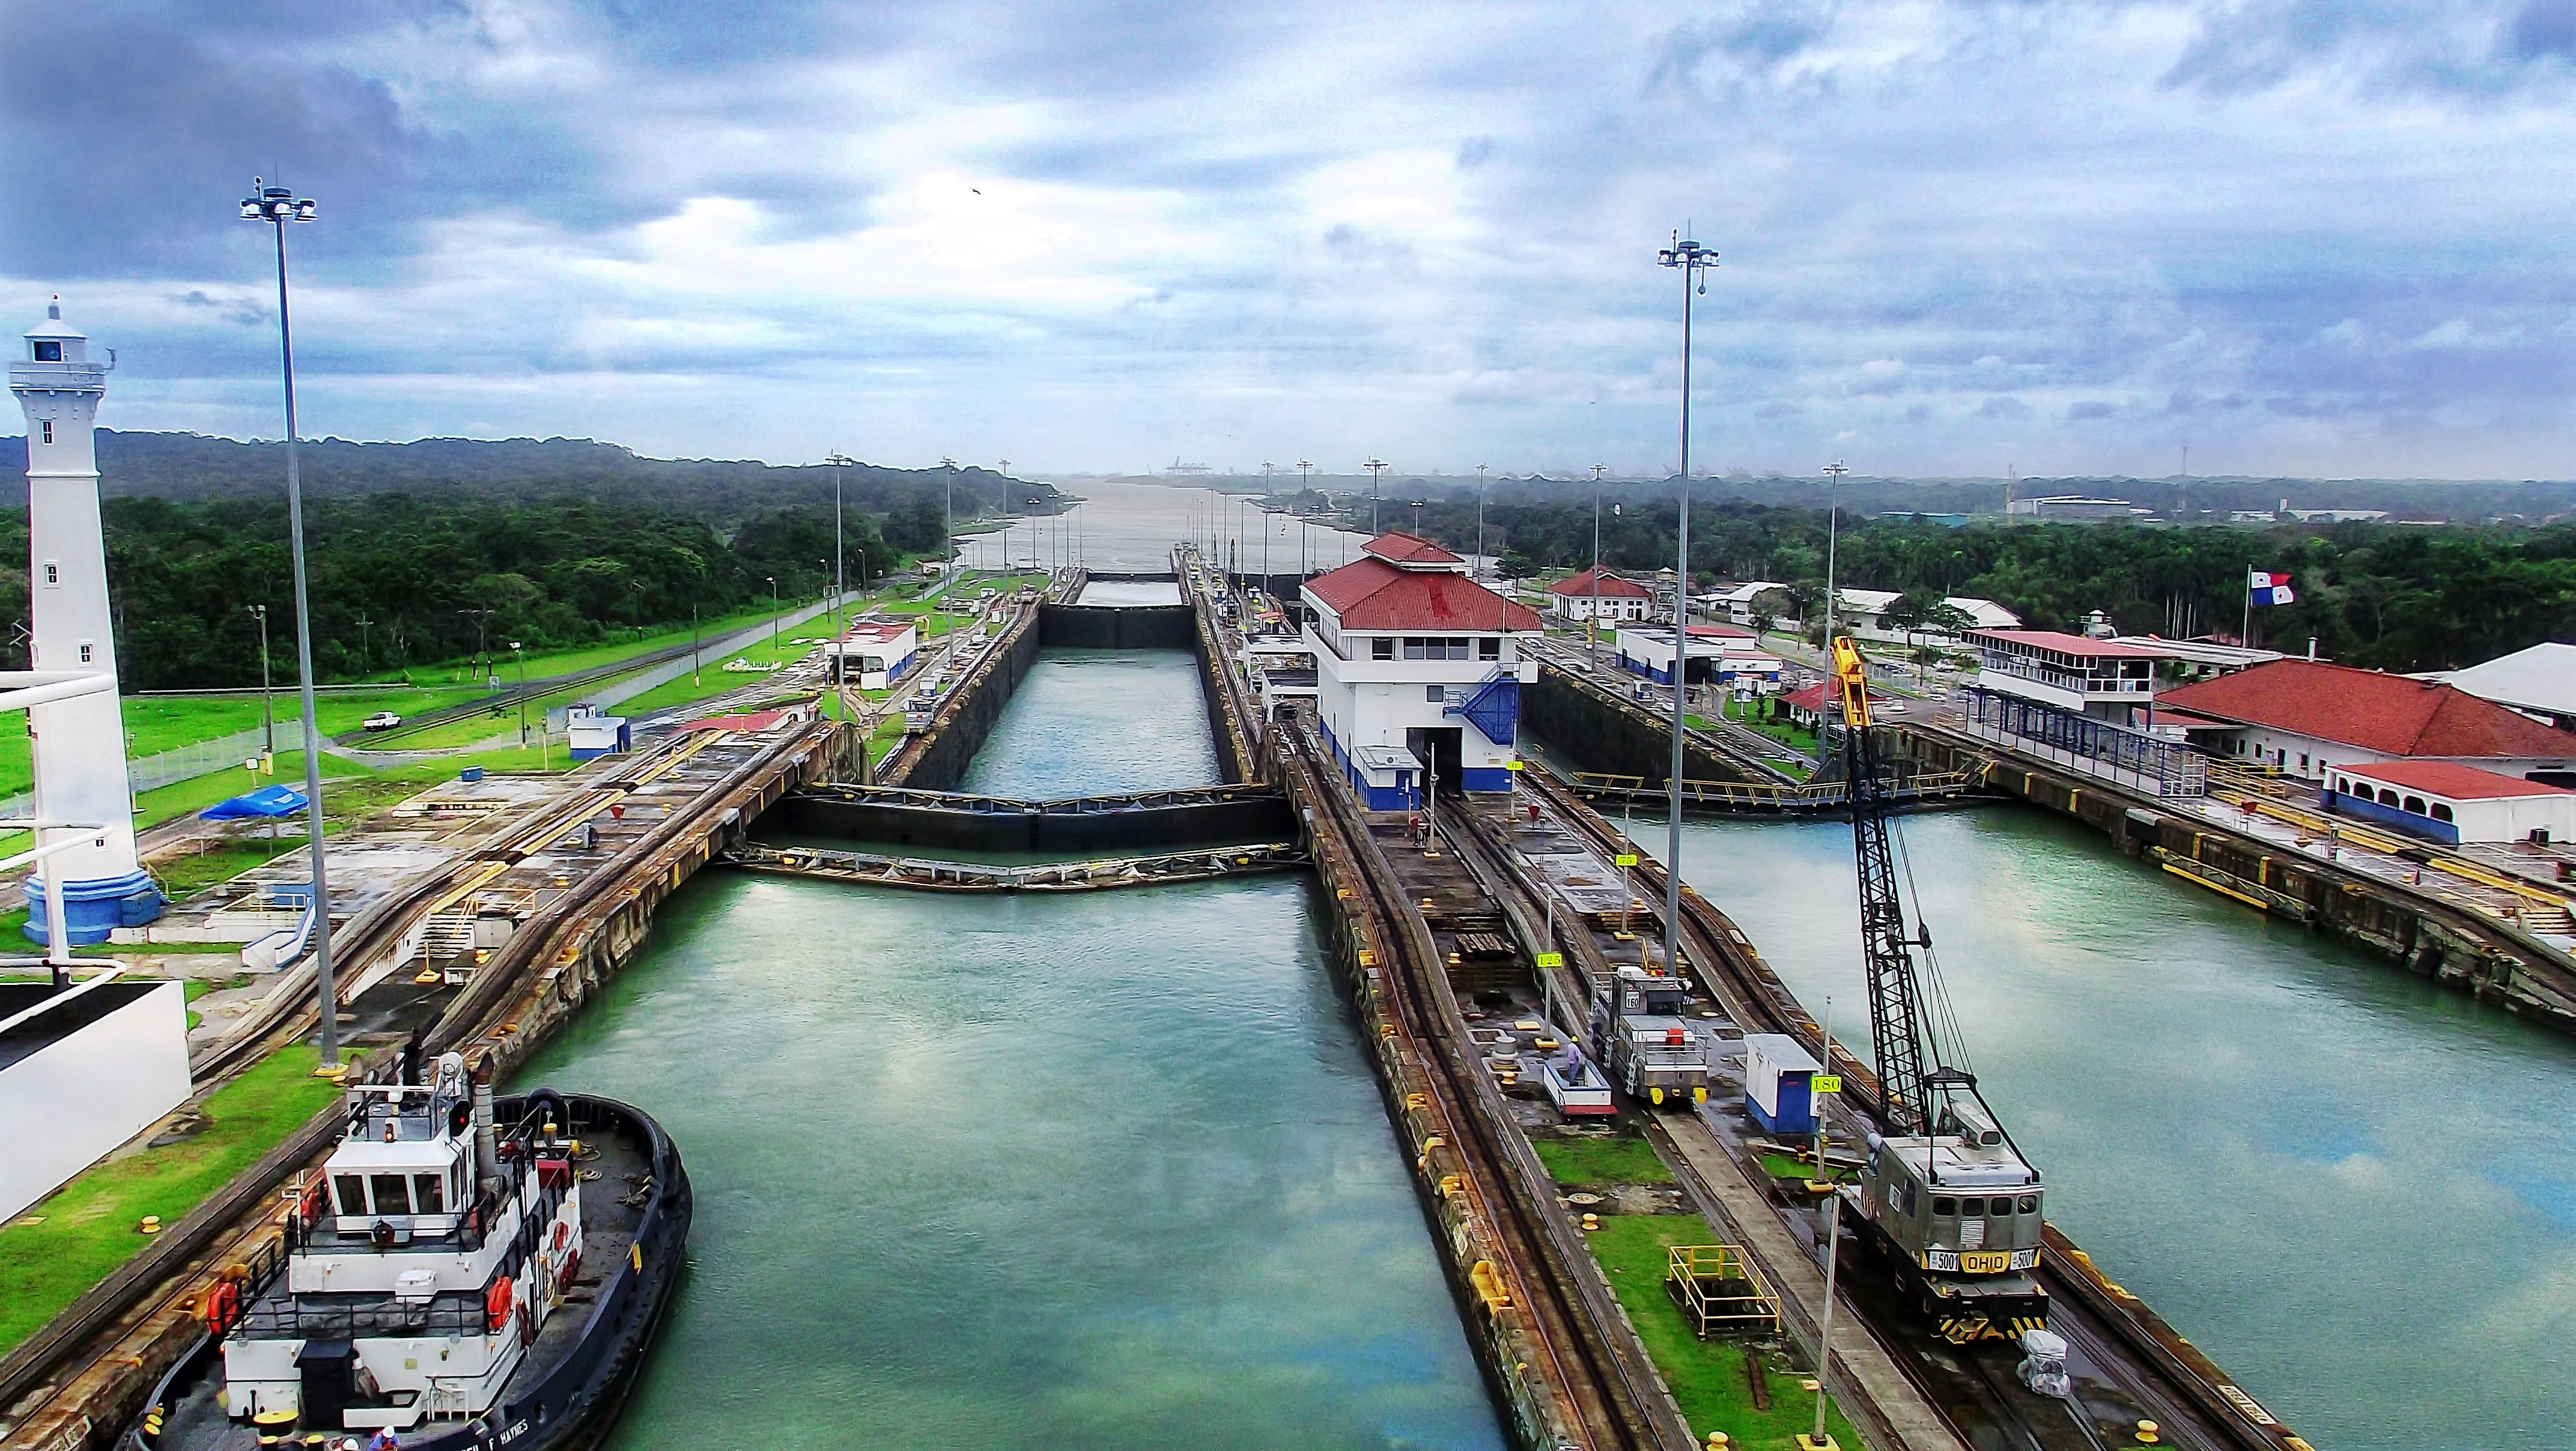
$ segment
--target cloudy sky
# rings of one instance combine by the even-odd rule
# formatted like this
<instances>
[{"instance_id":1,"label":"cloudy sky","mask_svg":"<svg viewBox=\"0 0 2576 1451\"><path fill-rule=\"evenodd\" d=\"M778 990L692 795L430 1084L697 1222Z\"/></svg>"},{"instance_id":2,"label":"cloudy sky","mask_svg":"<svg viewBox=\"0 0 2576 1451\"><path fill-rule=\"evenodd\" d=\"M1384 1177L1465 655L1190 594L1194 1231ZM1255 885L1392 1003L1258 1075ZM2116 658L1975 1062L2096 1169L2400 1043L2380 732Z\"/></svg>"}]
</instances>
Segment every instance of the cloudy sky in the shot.
<instances>
[{"instance_id":1,"label":"cloudy sky","mask_svg":"<svg viewBox=\"0 0 2576 1451\"><path fill-rule=\"evenodd\" d=\"M290 234L306 431L350 437L593 435L661 454L1013 463L1021 471L1314 461L1345 473L1372 452L1407 470L1671 469L1680 377L1679 280L1653 254L1683 224L1724 257L1698 309L1696 467L1808 470L1838 454L1869 474L2136 472L2203 472L2568 477L2576 468L2576 0L1601 4L1186 0L754 5L750 0L238 0L19 4L0 5L0 295L31 320L49 293L123 360L104 422L274 437L274 308L265 233L233 215L254 172L316 195L323 219Z\"/></svg>"}]
</instances>

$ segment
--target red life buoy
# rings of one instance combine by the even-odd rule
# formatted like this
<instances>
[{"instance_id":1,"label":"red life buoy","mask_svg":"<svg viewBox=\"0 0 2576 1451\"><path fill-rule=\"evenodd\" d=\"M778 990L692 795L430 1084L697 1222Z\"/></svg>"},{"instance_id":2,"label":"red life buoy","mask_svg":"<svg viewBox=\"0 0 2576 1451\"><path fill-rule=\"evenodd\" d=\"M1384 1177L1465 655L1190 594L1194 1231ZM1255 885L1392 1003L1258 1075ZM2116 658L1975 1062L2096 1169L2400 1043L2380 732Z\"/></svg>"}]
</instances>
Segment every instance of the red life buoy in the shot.
<instances>
[{"instance_id":1,"label":"red life buoy","mask_svg":"<svg viewBox=\"0 0 2576 1451\"><path fill-rule=\"evenodd\" d=\"M555 1226L554 1241L554 1247L560 1251L568 1242L570 1233L568 1224L558 1221Z\"/></svg>"},{"instance_id":2,"label":"red life buoy","mask_svg":"<svg viewBox=\"0 0 2576 1451\"><path fill-rule=\"evenodd\" d=\"M225 1333L237 1317L239 1305L239 1291L235 1282L226 1280L217 1283L209 1293L204 1316L204 1322L209 1332L219 1337Z\"/></svg>"},{"instance_id":3,"label":"red life buoy","mask_svg":"<svg viewBox=\"0 0 2576 1451\"><path fill-rule=\"evenodd\" d=\"M506 1277L495 1281L487 1293L487 1331L498 1332L507 1323L511 1315L513 1300L513 1282Z\"/></svg>"}]
</instances>

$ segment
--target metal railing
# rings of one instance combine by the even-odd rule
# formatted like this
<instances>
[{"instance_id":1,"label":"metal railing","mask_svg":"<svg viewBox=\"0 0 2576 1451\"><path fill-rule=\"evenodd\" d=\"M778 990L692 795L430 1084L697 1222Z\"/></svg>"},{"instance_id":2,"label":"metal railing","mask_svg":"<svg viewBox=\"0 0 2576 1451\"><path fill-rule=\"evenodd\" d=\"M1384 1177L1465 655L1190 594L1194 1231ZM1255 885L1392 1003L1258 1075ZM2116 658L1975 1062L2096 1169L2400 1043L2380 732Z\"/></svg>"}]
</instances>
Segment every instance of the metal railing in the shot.
<instances>
[{"instance_id":1,"label":"metal railing","mask_svg":"<svg viewBox=\"0 0 2576 1451\"><path fill-rule=\"evenodd\" d=\"M1848 802L1847 784L1839 780L1788 785L1715 781L1684 777L1683 804L1737 809L1782 810L1838 806ZM1660 784L1650 785L1643 775L1600 772L1574 772L1570 780L1578 793L1588 797L1623 796L1668 800L1668 788ZM1888 794L1895 799L1921 799L1961 794L1974 784L1965 772L1910 773L1891 785Z\"/></svg>"},{"instance_id":2,"label":"metal railing","mask_svg":"<svg viewBox=\"0 0 2576 1451\"><path fill-rule=\"evenodd\" d=\"M1971 687L1960 729L1973 736L2149 794L2164 797L2196 797L2208 794L2211 757L2189 746L2069 710L1978 687Z\"/></svg>"}]
</instances>

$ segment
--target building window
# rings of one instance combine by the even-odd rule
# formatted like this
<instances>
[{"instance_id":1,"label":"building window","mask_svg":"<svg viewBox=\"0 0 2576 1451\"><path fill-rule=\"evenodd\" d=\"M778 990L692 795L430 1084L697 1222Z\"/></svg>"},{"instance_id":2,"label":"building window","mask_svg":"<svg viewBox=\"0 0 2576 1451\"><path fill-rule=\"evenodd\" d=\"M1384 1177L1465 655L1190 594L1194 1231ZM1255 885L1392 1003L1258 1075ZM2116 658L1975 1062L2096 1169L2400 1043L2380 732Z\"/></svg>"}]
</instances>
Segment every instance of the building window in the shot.
<instances>
[{"instance_id":1,"label":"building window","mask_svg":"<svg viewBox=\"0 0 2576 1451\"><path fill-rule=\"evenodd\" d=\"M2410 795L2404 798L2402 809L2413 814L2423 815L2428 814L2425 799L2420 797Z\"/></svg>"},{"instance_id":2,"label":"building window","mask_svg":"<svg viewBox=\"0 0 2576 1451\"><path fill-rule=\"evenodd\" d=\"M54 442L54 432L53 421L49 419L41 421L41 443L50 444Z\"/></svg>"},{"instance_id":3,"label":"building window","mask_svg":"<svg viewBox=\"0 0 2576 1451\"><path fill-rule=\"evenodd\" d=\"M58 561L46 561L43 566L43 583L49 587L57 587L60 582Z\"/></svg>"},{"instance_id":4,"label":"building window","mask_svg":"<svg viewBox=\"0 0 2576 1451\"><path fill-rule=\"evenodd\" d=\"M35 361L46 362L62 362L62 343L58 340L34 340L33 345L33 357Z\"/></svg>"},{"instance_id":5,"label":"building window","mask_svg":"<svg viewBox=\"0 0 2576 1451\"><path fill-rule=\"evenodd\" d=\"M2309 768L2309 756L2306 752L2299 755L2300 768L2303 772Z\"/></svg>"},{"instance_id":6,"label":"building window","mask_svg":"<svg viewBox=\"0 0 2576 1451\"><path fill-rule=\"evenodd\" d=\"M2455 815L2451 806L2441 803L2434 803L2430 814L2435 820L2445 822L2455 822Z\"/></svg>"},{"instance_id":7,"label":"building window","mask_svg":"<svg viewBox=\"0 0 2576 1451\"><path fill-rule=\"evenodd\" d=\"M1445 687L1438 685L1425 686L1425 698L1428 703L1445 704L1446 698L1446 691Z\"/></svg>"},{"instance_id":8,"label":"building window","mask_svg":"<svg viewBox=\"0 0 2576 1451\"><path fill-rule=\"evenodd\" d=\"M93 645L89 642L81 642L78 648L78 655L80 663L85 664L93 663Z\"/></svg>"},{"instance_id":9,"label":"building window","mask_svg":"<svg viewBox=\"0 0 2576 1451\"><path fill-rule=\"evenodd\" d=\"M1501 657L1501 637L1482 638L1478 643L1480 658L1487 661L1498 661Z\"/></svg>"},{"instance_id":10,"label":"building window","mask_svg":"<svg viewBox=\"0 0 2576 1451\"><path fill-rule=\"evenodd\" d=\"M1391 660L1395 658L1396 641L1392 638L1381 637L1371 640L1371 658L1375 660Z\"/></svg>"}]
</instances>

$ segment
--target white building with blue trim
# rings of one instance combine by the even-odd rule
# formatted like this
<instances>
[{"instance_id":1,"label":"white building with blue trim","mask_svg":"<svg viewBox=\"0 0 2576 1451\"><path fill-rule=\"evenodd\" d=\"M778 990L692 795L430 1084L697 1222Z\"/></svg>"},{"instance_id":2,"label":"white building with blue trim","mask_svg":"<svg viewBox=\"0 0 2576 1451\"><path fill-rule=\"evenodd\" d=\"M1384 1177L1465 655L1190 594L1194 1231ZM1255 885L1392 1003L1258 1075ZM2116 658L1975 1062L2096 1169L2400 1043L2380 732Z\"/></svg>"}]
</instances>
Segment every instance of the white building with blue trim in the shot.
<instances>
[{"instance_id":1,"label":"white building with blue trim","mask_svg":"<svg viewBox=\"0 0 2576 1451\"><path fill-rule=\"evenodd\" d=\"M1307 581L1302 591L1308 614L1304 637L1317 663L1317 717L1337 764L1371 810L1411 810L1427 791L1506 792L1511 786L1520 686L1536 677L1536 661L1524 657L1519 642L1544 628L1537 613L1468 578L1466 560L1426 540L1395 531L1369 541L1355 562ZM1419 771L1404 769L1397 751L1409 755Z\"/></svg>"}]
</instances>

